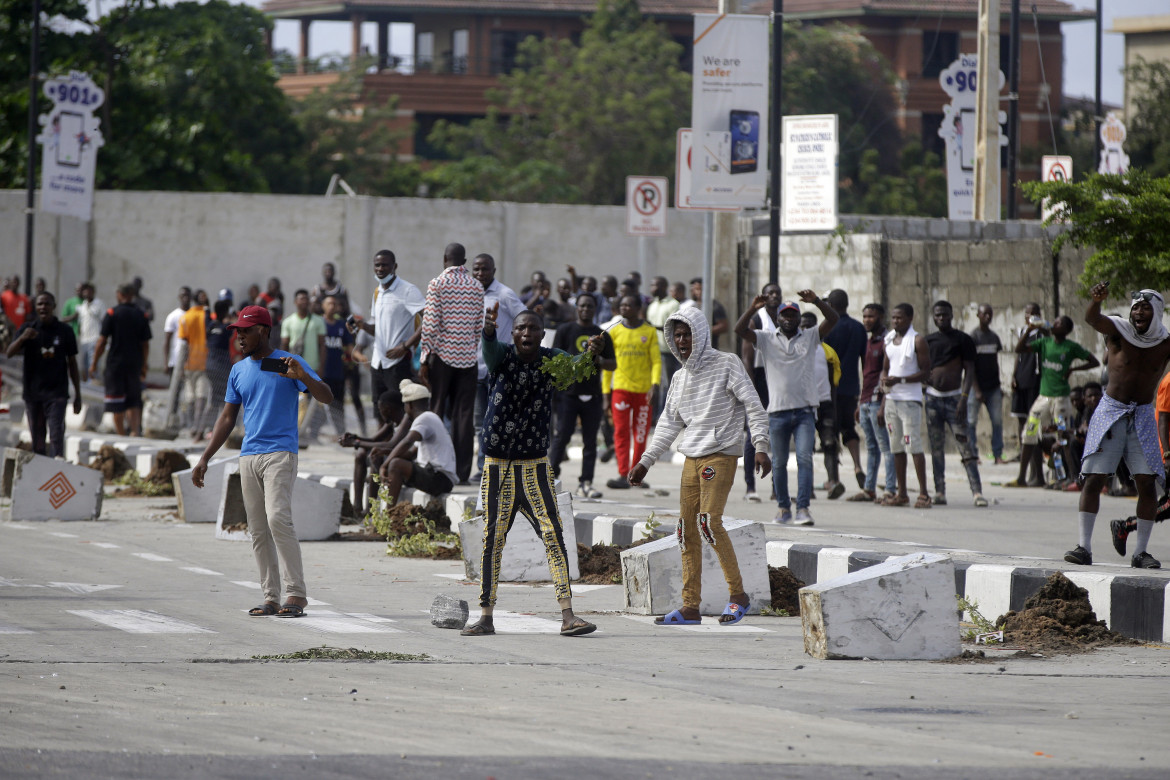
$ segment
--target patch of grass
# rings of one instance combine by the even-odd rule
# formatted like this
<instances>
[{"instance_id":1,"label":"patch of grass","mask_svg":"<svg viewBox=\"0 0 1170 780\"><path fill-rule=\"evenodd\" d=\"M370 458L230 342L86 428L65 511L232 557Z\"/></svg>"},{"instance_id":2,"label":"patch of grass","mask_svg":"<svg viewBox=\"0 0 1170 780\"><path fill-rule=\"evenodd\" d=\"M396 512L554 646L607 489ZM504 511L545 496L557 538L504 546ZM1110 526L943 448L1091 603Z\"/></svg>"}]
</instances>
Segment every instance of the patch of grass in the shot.
<instances>
[{"instance_id":1,"label":"patch of grass","mask_svg":"<svg viewBox=\"0 0 1170 780\"><path fill-rule=\"evenodd\" d=\"M288 654L258 655L252 656L252 660L375 660L409 662L425 661L432 660L430 656L423 654L413 654L384 651L370 651L353 648L337 648L323 645L318 648L313 648Z\"/></svg>"},{"instance_id":2,"label":"patch of grass","mask_svg":"<svg viewBox=\"0 0 1170 780\"><path fill-rule=\"evenodd\" d=\"M760 614L763 616L790 617L788 610L784 609L777 609L767 605L761 607Z\"/></svg>"},{"instance_id":3,"label":"patch of grass","mask_svg":"<svg viewBox=\"0 0 1170 780\"><path fill-rule=\"evenodd\" d=\"M973 642L978 634L986 634L1002 630L1004 625L996 626L978 611L978 602L973 599L969 600L962 596L956 594L957 604L960 610L967 613L976 628L965 632L964 639ZM997 640L988 637L987 644L998 644Z\"/></svg>"},{"instance_id":4,"label":"patch of grass","mask_svg":"<svg viewBox=\"0 0 1170 780\"><path fill-rule=\"evenodd\" d=\"M174 489L172 484L159 484L142 478L135 469L127 472L112 482L112 484L123 486L123 490L119 491L118 495L131 496L135 495L147 497L174 496Z\"/></svg>"}]
</instances>

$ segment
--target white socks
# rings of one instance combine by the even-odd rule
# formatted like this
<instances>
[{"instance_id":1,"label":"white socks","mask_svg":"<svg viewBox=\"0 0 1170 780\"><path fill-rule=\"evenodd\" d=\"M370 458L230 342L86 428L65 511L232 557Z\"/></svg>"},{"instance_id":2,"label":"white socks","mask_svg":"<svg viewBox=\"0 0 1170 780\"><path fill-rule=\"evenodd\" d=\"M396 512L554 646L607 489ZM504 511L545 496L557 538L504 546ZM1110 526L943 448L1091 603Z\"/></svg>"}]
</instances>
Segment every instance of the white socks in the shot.
<instances>
[{"instance_id":1,"label":"white socks","mask_svg":"<svg viewBox=\"0 0 1170 780\"><path fill-rule=\"evenodd\" d=\"M1136 556L1146 551L1147 547L1154 525L1154 521L1149 520L1137 519L1136 544L1132 555Z\"/></svg>"},{"instance_id":2,"label":"white socks","mask_svg":"<svg viewBox=\"0 0 1170 780\"><path fill-rule=\"evenodd\" d=\"M1078 513L1080 529L1080 538L1079 545L1088 553L1092 554L1091 538L1095 522L1096 514L1082 511ZM1149 534L1147 531L1146 537L1148 541Z\"/></svg>"}]
</instances>

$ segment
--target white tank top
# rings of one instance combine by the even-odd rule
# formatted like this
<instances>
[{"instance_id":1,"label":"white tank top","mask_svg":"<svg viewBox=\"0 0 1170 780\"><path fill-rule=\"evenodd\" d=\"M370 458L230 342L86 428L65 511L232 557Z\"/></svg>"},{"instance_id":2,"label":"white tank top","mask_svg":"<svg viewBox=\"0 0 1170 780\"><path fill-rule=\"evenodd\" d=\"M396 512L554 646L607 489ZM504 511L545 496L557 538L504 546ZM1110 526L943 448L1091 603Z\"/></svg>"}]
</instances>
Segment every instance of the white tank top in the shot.
<instances>
[{"instance_id":1,"label":"white tank top","mask_svg":"<svg viewBox=\"0 0 1170 780\"><path fill-rule=\"evenodd\" d=\"M889 377L903 377L915 374L920 371L916 351L912 351L912 357L907 361L902 360L903 343L894 344L891 340L885 347L890 366ZM922 382L894 384L886 393L886 399L895 400L923 401ZM908 333L907 337L915 337Z\"/></svg>"}]
</instances>

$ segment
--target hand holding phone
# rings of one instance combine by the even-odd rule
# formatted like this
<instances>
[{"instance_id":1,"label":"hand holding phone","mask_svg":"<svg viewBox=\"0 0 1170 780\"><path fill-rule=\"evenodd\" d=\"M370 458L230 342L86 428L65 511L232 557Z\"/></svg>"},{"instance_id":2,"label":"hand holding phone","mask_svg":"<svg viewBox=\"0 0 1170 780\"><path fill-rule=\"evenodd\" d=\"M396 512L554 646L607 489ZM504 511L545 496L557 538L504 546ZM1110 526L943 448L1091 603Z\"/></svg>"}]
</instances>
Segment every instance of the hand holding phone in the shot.
<instances>
[{"instance_id":1,"label":"hand holding phone","mask_svg":"<svg viewBox=\"0 0 1170 780\"><path fill-rule=\"evenodd\" d=\"M263 371L284 374L288 374L288 366L285 361L279 358L269 357L261 358L261 370Z\"/></svg>"}]
</instances>

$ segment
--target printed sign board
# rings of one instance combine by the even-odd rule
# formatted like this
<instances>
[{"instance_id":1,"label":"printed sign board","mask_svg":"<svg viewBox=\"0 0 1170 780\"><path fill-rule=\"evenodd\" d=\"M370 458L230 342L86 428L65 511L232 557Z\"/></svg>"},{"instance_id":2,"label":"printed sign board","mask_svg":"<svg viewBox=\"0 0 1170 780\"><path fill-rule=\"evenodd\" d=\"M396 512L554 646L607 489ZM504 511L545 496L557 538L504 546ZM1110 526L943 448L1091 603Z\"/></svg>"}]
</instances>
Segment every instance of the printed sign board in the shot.
<instances>
[{"instance_id":1,"label":"printed sign board","mask_svg":"<svg viewBox=\"0 0 1170 780\"><path fill-rule=\"evenodd\" d=\"M40 115L41 133L36 139L42 146L42 175L41 208L44 212L77 217L85 221L91 220L97 149L104 144L99 128L100 120L92 115L104 102L104 92L84 73L74 71L67 77L51 79L44 84L44 93L55 104L48 114Z\"/></svg>"},{"instance_id":2,"label":"printed sign board","mask_svg":"<svg viewBox=\"0 0 1170 780\"><path fill-rule=\"evenodd\" d=\"M785 116L782 121L782 150L781 157L783 168L781 210L781 229L785 231L833 231L837 226L838 144L838 116L832 115Z\"/></svg>"},{"instance_id":3,"label":"printed sign board","mask_svg":"<svg viewBox=\"0 0 1170 780\"><path fill-rule=\"evenodd\" d=\"M939 83L952 101L943 107L943 119L937 134L946 141L946 163L949 219L974 219L974 182L976 121L976 95L978 60L977 54L961 54L959 58L939 74ZM1007 145L1007 138L1001 127L1006 121L1006 112L999 111L996 123L1001 126L998 144L992 144L993 148ZM998 161L990 167L994 177L993 189L998 192L1000 167ZM997 94L1006 81L1002 71L997 71L999 82Z\"/></svg>"},{"instance_id":4,"label":"printed sign board","mask_svg":"<svg viewBox=\"0 0 1170 780\"><path fill-rule=\"evenodd\" d=\"M1042 159L1042 165L1041 180L1046 182L1053 181L1064 181L1071 182L1073 174L1073 162L1071 156L1044 155ZM1047 220L1054 213L1056 204L1051 204L1049 199L1044 199L1041 207L1043 220Z\"/></svg>"},{"instance_id":5,"label":"printed sign board","mask_svg":"<svg viewBox=\"0 0 1170 780\"><path fill-rule=\"evenodd\" d=\"M627 235L662 237L666 235L666 218L668 179L664 177L630 176L626 178Z\"/></svg>"}]
</instances>

